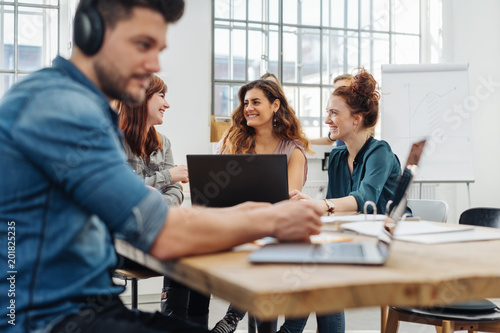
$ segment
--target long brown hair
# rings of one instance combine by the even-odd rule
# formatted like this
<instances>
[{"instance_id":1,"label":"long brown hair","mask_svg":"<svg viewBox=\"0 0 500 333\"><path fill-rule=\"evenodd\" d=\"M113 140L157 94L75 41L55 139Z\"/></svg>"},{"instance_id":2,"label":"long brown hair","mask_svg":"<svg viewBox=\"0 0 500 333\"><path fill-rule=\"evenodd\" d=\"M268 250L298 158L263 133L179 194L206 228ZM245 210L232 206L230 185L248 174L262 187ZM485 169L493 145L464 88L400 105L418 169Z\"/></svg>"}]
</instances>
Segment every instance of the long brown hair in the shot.
<instances>
[{"instance_id":1,"label":"long brown hair","mask_svg":"<svg viewBox=\"0 0 500 333\"><path fill-rule=\"evenodd\" d=\"M370 74L362 67L357 75L352 76L351 84L346 86L341 86L335 89L332 94L333 95L341 97L350 109L352 115L357 114L363 114L363 128L373 128L377 123L379 112L379 103L380 95L378 91L376 91L377 83L371 74Z\"/></svg>"},{"instance_id":2,"label":"long brown hair","mask_svg":"<svg viewBox=\"0 0 500 333\"><path fill-rule=\"evenodd\" d=\"M126 141L133 153L138 156L145 157L150 155L154 151L162 149L162 140L153 125L147 130L148 106L148 102L155 93L167 93L167 87L163 80L153 74L149 88L146 91L146 95L144 101L140 106L132 107L122 102L118 102L119 125L124 133Z\"/></svg>"},{"instance_id":3,"label":"long brown hair","mask_svg":"<svg viewBox=\"0 0 500 333\"><path fill-rule=\"evenodd\" d=\"M238 92L239 106L232 112L232 122L230 128L225 132L222 144L221 152L224 154L251 154L255 153L255 128L248 126L244 114L244 101L247 91L255 88L261 90L269 101L272 104L277 98L281 105L275 114L276 120L276 127L273 127L273 131L280 139L291 140L299 140L307 152L312 152L309 148L309 142L302 130L301 124L294 111L289 105L282 89L275 83L269 80L264 80L260 79L251 82L241 87Z\"/></svg>"}]
</instances>

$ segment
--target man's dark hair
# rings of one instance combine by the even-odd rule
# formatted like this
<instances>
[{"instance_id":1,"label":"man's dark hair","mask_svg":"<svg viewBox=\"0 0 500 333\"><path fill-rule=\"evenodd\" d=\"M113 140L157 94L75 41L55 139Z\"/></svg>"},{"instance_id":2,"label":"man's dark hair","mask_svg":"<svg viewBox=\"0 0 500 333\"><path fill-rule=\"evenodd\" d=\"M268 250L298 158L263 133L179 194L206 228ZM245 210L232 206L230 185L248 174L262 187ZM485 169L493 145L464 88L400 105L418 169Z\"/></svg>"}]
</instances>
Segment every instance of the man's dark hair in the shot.
<instances>
[{"instance_id":1,"label":"man's dark hair","mask_svg":"<svg viewBox=\"0 0 500 333\"><path fill-rule=\"evenodd\" d=\"M166 22L173 23L179 20L183 14L185 5L184 0L102 0L93 3L96 3L95 7L100 14L104 22L104 25L108 28L114 28L118 22L127 19L131 16L132 10L135 7L140 7L147 8L162 14Z\"/></svg>"}]
</instances>

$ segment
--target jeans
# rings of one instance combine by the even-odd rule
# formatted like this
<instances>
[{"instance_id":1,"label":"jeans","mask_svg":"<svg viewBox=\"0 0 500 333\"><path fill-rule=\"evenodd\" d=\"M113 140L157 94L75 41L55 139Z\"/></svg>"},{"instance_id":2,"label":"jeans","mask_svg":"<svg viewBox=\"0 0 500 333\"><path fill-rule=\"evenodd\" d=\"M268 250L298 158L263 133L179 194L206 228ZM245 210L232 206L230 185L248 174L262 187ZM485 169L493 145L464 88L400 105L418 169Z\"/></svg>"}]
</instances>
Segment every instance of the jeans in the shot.
<instances>
[{"instance_id":1,"label":"jeans","mask_svg":"<svg viewBox=\"0 0 500 333\"><path fill-rule=\"evenodd\" d=\"M161 309L163 314L169 315L173 315L182 319L186 319L208 328L208 317L210 297L193 290L182 284L165 276L164 279L164 286L163 290L167 293L166 299L162 301Z\"/></svg>"},{"instance_id":2,"label":"jeans","mask_svg":"<svg viewBox=\"0 0 500 333\"><path fill-rule=\"evenodd\" d=\"M345 333L345 316L343 311L338 313L330 314L329 315L317 316L317 325L319 333ZM306 325L308 318L301 318L299 319L286 319L284 323L281 328L281 332L296 333L301 333Z\"/></svg>"},{"instance_id":3,"label":"jeans","mask_svg":"<svg viewBox=\"0 0 500 333\"><path fill-rule=\"evenodd\" d=\"M81 333L108 333L112 332L129 333L154 333L165 332L178 333L182 332L199 333L208 333L209 331L201 326L182 320L174 316L167 316L158 312L152 313L143 312L136 310L131 310L125 307L118 297L108 304L104 306L92 305L82 308L78 314L66 317L55 326L50 332L55 333L80 332Z\"/></svg>"}]
</instances>

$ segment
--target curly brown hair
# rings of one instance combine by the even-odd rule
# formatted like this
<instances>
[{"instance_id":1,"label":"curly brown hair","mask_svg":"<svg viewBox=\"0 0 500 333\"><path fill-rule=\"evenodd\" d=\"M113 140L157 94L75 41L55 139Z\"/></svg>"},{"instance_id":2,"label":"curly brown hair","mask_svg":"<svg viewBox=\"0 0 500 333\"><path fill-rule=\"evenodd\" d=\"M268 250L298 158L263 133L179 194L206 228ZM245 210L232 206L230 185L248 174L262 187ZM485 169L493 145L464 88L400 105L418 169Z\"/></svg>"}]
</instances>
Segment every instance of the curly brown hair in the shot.
<instances>
[{"instance_id":1,"label":"curly brown hair","mask_svg":"<svg viewBox=\"0 0 500 333\"><path fill-rule=\"evenodd\" d=\"M275 114L276 120L276 127L273 127L273 131L278 138L286 140L298 140L303 146L308 153L312 153L309 147L309 142L302 130L301 124L294 111L289 105L282 89L275 83L269 80L265 80L259 79L242 86L238 93L239 105L232 113L232 122L230 127L224 134L221 149L221 153L226 154L255 154L255 128L248 126L244 114L244 101L247 91L254 89L260 89L271 104L277 99L280 101L280 106Z\"/></svg>"}]
</instances>

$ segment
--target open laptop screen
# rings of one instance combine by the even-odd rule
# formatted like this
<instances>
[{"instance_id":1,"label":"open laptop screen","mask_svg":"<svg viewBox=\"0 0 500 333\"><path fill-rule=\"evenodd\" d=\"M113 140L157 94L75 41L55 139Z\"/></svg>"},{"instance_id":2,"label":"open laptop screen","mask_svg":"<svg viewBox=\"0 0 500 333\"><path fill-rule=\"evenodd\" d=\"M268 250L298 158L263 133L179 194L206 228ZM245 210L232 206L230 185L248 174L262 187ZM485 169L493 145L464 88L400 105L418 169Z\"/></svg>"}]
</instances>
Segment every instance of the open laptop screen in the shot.
<instances>
[{"instance_id":1,"label":"open laptop screen","mask_svg":"<svg viewBox=\"0 0 500 333\"><path fill-rule=\"evenodd\" d=\"M288 189L287 156L283 154L247 154L245 155L187 155L187 161L192 204L213 207L229 207L247 201L267 202L274 203L288 199Z\"/></svg>"}]
</instances>

